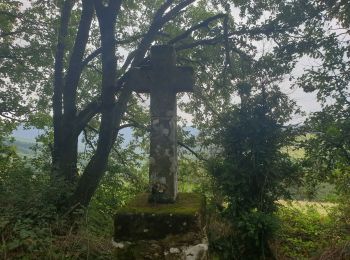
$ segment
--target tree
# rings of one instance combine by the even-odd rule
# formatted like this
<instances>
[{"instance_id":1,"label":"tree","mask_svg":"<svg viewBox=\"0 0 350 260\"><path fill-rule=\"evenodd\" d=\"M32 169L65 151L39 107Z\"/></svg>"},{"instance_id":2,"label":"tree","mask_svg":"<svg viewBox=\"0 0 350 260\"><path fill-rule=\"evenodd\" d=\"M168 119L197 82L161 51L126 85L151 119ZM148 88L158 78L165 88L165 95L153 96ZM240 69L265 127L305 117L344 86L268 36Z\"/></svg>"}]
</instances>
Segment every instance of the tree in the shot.
<instances>
[{"instance_id":1,"label":"tree","mask_svg":"<svg viewBox=\"0 0 350 260\"><path fill-rule=\"evenodd\" d=\"M287 96L281 93L277 87L257 86L253 89L251 84L245 82L238 85L241 101L239 105L233 106L224 113L218 123L215 132L216 148L219 152L213 161L209 170L214 178L216 192L222 195L227 205L223 210L224 215L233 225L233 237L226 242L238 259L243 256L253 260L271 256L268 244L276 224L272 214L276 211L276 201L288 193L286 188L292 183L298 179L298 167L283 149L294 142L296 131L291 127L283 126L289 120L295 104L289 100Z\"/></svg>"},{"instance_id":2,"label":"tree","mask_svg":"<svg viewBox=\"0 0 350 260\"><path fill-rule=\"evenodd\" d=\"M300 36L300 42L304 42L309 48L298 48L299 53L313 58L316 64L307 69L303 75L297 79L296 85L300 86L307 92L315 92L322 107L322 111L314 113L310 116L306 123L306 132L311 133L311 137L306 140L304 144L306 149L306 164L310 177L316 180L329 181L337 184L338 188L344 191L344 185L348 179L349 149L348 145L349 105L350 64L349 59L350 55L349 24L350 18L349 11L350 6L348 2L344 1L322 1L318 3L312 3L313 6L317 6L323 10L319 15L306 21L306 28Z\"/></svg>"}]
</instances>

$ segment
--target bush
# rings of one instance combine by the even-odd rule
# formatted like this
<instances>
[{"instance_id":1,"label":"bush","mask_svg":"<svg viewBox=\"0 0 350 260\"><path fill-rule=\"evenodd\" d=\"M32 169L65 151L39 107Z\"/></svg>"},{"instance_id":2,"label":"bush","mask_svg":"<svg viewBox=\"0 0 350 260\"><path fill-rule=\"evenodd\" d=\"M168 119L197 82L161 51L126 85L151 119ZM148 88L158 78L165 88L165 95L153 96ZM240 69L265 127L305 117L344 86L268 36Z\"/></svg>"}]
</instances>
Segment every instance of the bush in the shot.
<instances>
[{"instance_id":1,"label":"bush","mask_svg":"<svg viewBox=\"0 0 350 260\"><path fill-rule=\"evenodd\" d=\"M341 251L340 249L350 246L345 242L350 240L350 232L343 229L343 224L337 217L340 211L337 204L329 204L301 202L297 205L294 203L281 206L278 211L278 215L281 225L275 236L273 248L277 259L321 259L333 259L348 259L335 256ZM327 254L329 256L333 253L335 257L325 258Z\"/></svg>"},{"instance_id":2,"label":"bush","mask_svg":"<svg viewBox=\"0 0 350 260\"><path fill-rule=\"evenodd\" d=\"M293 181L297 179L298 167L290 158L288 154L282 152L282 148L290 144L293 139L292 129L282 126L289 118L293 104L288 101L287 97L280 93L277 87L268 92L264 89L259 93L251 97L247 94L242 97L242 106L236 106L222 116L219 123L220 127L215 136L222 153L209 164L209 171L213 177L217 191L224 199L225 205L222 209L223 214L232 224L233 233L230 239L226 239L226 250L235 254L226 259L264 259L272 255L267 244L278 224L273 214L276 210L276 200L287 193L286 187Z\"/></svg>"},{"instance_id":3,"label":"bush","mask_svg":"<svg viewBox=\"0 0 350 260\"><path fill-rule=\"evenodd\" d=\"M86 258L90 257L104 259L111 259L113 251L111 243L112 231L112 216L107 214L100 214L98 207L92 207L88 212L75 211L58 214L56 203L62 191L61 183L50 184L49 172L37 171L28 159L19 157L11 147L4 147L0 159L0 238L2 242L0 246L0 259L61 259L65 258L74 259ZM106 228L102 230L101 226ZM78 217L74 217L78 213Z\"/></svg>"}]
</instances>

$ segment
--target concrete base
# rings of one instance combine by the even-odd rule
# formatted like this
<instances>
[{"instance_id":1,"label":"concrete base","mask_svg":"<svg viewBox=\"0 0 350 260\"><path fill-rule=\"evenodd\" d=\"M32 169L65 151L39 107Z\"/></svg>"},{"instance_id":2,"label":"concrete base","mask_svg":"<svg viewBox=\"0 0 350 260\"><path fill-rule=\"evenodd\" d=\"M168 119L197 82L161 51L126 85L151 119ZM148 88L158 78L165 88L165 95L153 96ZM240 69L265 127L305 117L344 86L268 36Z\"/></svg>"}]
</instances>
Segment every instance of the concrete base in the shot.
<instances>
[{"instance_id":1,"label":"concrete base","mask_svg":"<svg viewBox=\"0 0 350 260\"><path fill-rule=\"evenodd\" d=\"M204 201L200 195L191 193L180 193L175 204L152 204L148 202L148 194L140 194L125 207L118 212L115 217L114 245L118 248L118 259L207 259L208 245L204 230L205 226L204 211Z\"/></svg>"}]
</instances>

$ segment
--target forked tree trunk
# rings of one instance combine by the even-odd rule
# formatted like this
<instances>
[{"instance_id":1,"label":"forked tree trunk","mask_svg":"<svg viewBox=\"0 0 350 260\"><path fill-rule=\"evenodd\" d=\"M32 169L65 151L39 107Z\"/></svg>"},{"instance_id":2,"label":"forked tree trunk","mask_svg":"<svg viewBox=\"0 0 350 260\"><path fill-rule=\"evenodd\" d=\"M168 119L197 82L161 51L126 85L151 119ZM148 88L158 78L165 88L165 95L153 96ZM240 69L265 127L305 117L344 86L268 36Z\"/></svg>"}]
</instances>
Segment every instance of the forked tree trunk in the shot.
<instances>
[{"instance_id":1,"label":"forked tree trunk","mask_svg":"<svg viewBox=\"0 0 350 260\"><path fill-rule=\"evenodd\" d=\"M117 136L116 125L120 119L125 108L116 105L114 92L116 80L117 61L116 60L115 31L116 18L120 8L121 1L115 1L105 8L99 1L95 1L95 8L99 23L101 36L102 58L102 87L101 98L102 104L101 117L101 121L97 146L96 151L86 167L82 176L79 181L71 202L72 205L78 203L84 206L88 205L106 169L108 161L108 156ZM125 101L125 107L127 102L128 97Z\"/></svg>"},{"instance_id":2,"label":"forked tree trunk","mask_svg":"<svg viewBox=\"0 0 350 260\"><path fill-rule=\"evenodd\" d=\"M55 58L55 72L54 83L53 106L54 136L54 142L52 154L52 167L53 183L59 179L65 180L68 184L75 184L78 176L77 173L78 137L80 132L77 115L76 100L77 90L82 70L82 61L86 47L94 11L94 6L92 0L82 0L82 11L78 29L73 48L70 57L66 75L63 73L65 50L65 44L68 33L69 22L74 0L65 0L63 4L61 12L60 31L59 31L57 48Z\"/></svg>"}]
</instances>

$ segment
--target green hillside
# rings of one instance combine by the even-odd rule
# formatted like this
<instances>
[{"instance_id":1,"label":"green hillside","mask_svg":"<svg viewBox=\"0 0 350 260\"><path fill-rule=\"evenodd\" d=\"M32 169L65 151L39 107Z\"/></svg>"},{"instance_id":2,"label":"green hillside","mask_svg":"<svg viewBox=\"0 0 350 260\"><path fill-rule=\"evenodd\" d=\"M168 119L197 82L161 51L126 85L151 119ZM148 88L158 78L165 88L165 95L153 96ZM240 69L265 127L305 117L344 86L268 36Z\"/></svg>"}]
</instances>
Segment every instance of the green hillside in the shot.
<instances>
[{"instance_id":1,"label":"green hillside","mask_svg":"<svg viewBox=\"0 0 350 260\"><path fill-rule=\"evenodd\" d=\"M21 156L30 156L33 154L33 150L31 148L36 144L32 140L25 138L16 137L14 141L8 144L15 147L17 153Z\"/></svg>"}]
</instances>

